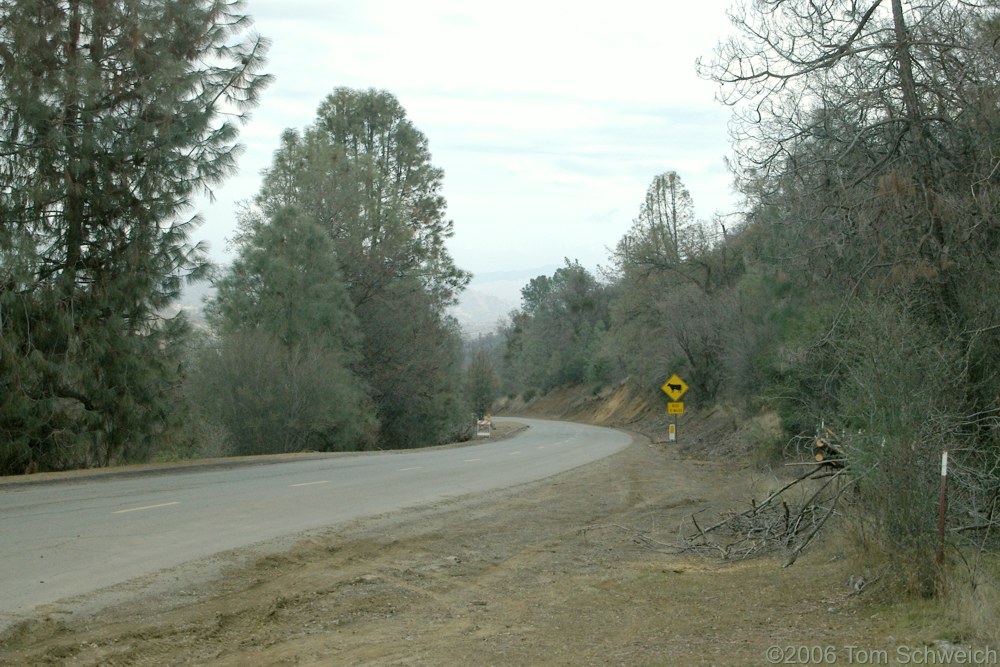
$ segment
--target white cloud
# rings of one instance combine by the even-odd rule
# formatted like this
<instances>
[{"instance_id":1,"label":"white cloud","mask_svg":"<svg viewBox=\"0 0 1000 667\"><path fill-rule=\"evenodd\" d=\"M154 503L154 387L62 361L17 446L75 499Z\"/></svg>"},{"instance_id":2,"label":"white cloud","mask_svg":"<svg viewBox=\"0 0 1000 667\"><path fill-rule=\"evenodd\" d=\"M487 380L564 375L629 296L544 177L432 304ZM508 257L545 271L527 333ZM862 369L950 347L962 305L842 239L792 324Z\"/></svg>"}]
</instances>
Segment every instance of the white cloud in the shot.
<instances>
[{"instance_id":1,"label":"white cloud","mask_svg":"<svg viewBox=\"0 0 1000 667\"><path fill-rule=\"evenodd\" d=\"M547 0L509 0L504 3L476 3L465 0L319 0L250 0L247 10L256 17L258 31L273 41L268 70L276 77L242 136L247 146L238 176L217 191L218 203L203 209L207 224L200 230L222 259L224 240L234 232L236 201L253 196L284 128L308 126L323 98L339 86L383 88L396 95L417 127L427 136L434 163L445 170L444 192L457 233L449 245L460 266L478 272L559 264L565 255L595 267L626 230L653 175L675 168L691 190L700 217L731 206L723 157L728 151L725 110L713 101L714 86L696 77L694 59L706 55L729 30L724 12L729 0L708 0L685 4L629 0L593 5Z\"/></svg>"}]
</instances>

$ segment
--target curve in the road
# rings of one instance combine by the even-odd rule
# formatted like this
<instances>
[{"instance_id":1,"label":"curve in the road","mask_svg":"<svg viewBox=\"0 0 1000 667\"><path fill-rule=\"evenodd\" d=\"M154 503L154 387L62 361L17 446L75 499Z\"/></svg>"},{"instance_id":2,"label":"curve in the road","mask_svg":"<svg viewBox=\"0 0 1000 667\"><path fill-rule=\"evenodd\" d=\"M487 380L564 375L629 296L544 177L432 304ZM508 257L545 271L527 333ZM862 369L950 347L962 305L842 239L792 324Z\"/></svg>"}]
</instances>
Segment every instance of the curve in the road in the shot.
<instances>
[{"instance_id":1,"label":"curve in the road","mask_svg":"<svg viewBox=\"0 0 1000 667\"><path fill-rule=\"evenodd\" d=\"M597 460L627 447L631 436L616 430L565 422L517 419L530 427L510 439L459 447L347 455L268 465L83 480L57 484L0 487L0 628L14 623L38 606L90 592L209 555L304 531L450 498L533 482Z\"/></svg>"}]
</instances>

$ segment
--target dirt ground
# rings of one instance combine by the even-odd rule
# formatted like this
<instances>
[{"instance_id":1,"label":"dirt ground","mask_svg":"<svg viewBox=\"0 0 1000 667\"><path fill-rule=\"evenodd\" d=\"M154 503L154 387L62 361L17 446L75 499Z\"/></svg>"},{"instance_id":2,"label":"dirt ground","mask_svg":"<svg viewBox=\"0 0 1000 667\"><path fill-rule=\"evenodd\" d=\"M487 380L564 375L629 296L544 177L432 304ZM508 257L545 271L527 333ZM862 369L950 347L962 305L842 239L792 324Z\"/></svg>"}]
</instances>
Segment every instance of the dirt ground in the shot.
<instances>
[{"instance_id":1,"label":"dirt ground","mask_svg":"<svg viewBox=\"0 0 1000 667\"><path fill-rule=\"evenodd\" d=\"M0 664L137 665L769 665L768 647L778 646L793 664L821 664L801 660L804 651L827 651L840 664L878 664L899 645L923 646L937 637L908 611L854 594L848 584L856 566L832 539L809 550L787 570L779 557L732 563L710 555L666 553L652 549L650 540L674 544L680 526L697 510L709 517L731 507L744 507L749 496L778 482L746 464L696 458L672 444L654 443L639 435L629 448L602 461L521 487L384 516L302 536L298 543L248 549L182 568L154 583L137 583L118 591L111 605L70 613L44 613L0 636Z\"/></svg>"}]
</instances>

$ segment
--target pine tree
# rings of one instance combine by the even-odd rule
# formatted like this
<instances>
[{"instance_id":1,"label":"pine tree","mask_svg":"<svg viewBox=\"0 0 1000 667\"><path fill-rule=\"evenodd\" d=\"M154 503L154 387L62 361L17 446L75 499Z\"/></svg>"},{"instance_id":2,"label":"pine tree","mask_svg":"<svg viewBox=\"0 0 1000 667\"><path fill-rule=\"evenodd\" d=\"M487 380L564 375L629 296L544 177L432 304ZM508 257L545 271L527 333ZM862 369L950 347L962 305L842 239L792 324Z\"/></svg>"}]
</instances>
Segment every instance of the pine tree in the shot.
<instances>
[{"instance_id":1,"label":"pine tree","mask_svg":"<svg viewBox=\"0 0 1000 667\"><path fill-rule=\"evenodd\" d=\"M292 130L286 131L256 203L266 212L294 203L322 225L334 240L344 275L356 305L383 294L391 283L404 276L418 279L438 309L450 303L468 282L470 276L456 267L444 244L453 233L453 223L445 217L446 202L440 191L444 172L432 165L426 137L414 126L395 97L385 91L338 88L320 105L315 123L300 134Z\"/></svg>"},{"instance_id":2,"label":"pine tree","mask_svg":"<svg viewBox=\"0 0 1000 667\"><path fill-rule=\"evenodd\" d=\"M320 105L315 123L301 132L287 130L255 203L261 215L268 216L285 206L296 205L328 233L360 324L363 342L360 375L369 384L377 408L383 446L406 447L444 440L457 428L463 417L461 347L457 326L444 310L468 282L470 276L456 267L444 243L452 235L453 223L445 217L445 199L440 193L444 173L432 165L426 137L415 128L394 96L381 90L358 91L339 88Z\"/></svg>"},{"instance_id":3,"label":"pine tree","mask_svg":"<svg viewBox=\"0 0 1000 667\"><path fill-rule=\"evenodd\" d=\"M349 450L367 447L374 424L374 412L365 386L352 370L360 360L360 339L358 323L338 266L332 242L321 227L293 207L285 207L268 220L248 214L236 241L237 259L216 282L217 293L206 312L220 339L219 345L203 356L196 383L203 395L202 401L227 430L232 454L284 453L308 449L325 450Z\"/></svg>"},{"instance_id":4,"label":"pine tree","mask_svg":"<svg viewBox=\"0 0 1000 667\"><path fill-rule=\"evenodd\" d=\"M183 319L166 320L160 313L177 296L182 280L204 270L204 248L189 241L199 218L186 216L193 196L219 182L236 167L238 126L269 79L260 73L267 41L248 33L250 22L237 0L10 0L0 3L0 283L0 471L17 471L34 466L54 468L104 464L144 455L167 424L179 371L176 344L186 327Z\"/></svg>"}]
</instances>

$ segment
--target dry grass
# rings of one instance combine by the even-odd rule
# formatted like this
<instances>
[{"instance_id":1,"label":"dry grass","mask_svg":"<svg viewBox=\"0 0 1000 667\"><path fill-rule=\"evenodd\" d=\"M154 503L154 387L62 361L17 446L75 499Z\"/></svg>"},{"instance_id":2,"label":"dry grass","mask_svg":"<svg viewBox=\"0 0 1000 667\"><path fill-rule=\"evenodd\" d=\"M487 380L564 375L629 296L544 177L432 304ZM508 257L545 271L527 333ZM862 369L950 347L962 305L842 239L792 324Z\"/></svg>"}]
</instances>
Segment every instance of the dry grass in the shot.
<instances>
[{"instance_id":1,"label":"dry grass","mask_svg":"<svg viewBox=\"0 0 1000 667\"><path fill-rule=\"evenodd\" d=\"M984 640L994 647L1000 647L1000 555L992 553L969 554L969 559L952 566L944 582L945 596L949 610L960 622L962 628L969 634Z\"/></svg>"}]
</instances>

